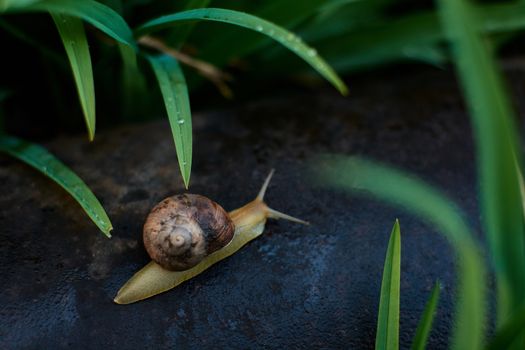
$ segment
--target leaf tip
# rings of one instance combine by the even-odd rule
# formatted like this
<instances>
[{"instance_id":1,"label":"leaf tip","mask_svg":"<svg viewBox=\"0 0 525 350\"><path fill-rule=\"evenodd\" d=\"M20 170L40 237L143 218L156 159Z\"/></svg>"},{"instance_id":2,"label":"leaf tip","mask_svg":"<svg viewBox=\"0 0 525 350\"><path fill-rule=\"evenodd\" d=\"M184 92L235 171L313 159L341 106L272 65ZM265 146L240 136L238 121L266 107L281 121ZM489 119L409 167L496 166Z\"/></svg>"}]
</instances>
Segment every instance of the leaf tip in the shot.
<instances>
[{"instance_id":1,"label":"leaf tip","mask_svg":"<svg viewBox=\"0 0 525 350\"><path fill-rule=\"evenodd\" d=\"M189 177L184 176L183 179L185 189L188 190L189 188Z\"/></svg>"},{"instance_id":2,"label":"leaf tip","mask_svg":"<svg viewBox=\"0 0 525 350\"><path fill-rule=\"evenodd\" d=\"M107 238L112 238L111 232L113 229L112 225L110 224L109 228L108 228L104 230L103 231L103 232Z\"/></svg>"},{"instance_id":3,"label":"leaf tip","mask_svg":"<svg viewBox=\"0 0 525 350\"><path fill-rule=\"evenodd\" d=\"M347 96L349 95L349 91L348 87L345 83L341 81L340 86L339 84L338 90L341 94L343 96Z\"/></svg>"},{"instance_id":4,"label":"leaf tip","mask_svg":"<svg viewBox=\"0 0 525 350\"><path fill-rule=\"evenodd\" d=\"M396 218L395 220L394 227L396 230L400 230L400 223L399 218Z\"/></svg>"}]
</instances>

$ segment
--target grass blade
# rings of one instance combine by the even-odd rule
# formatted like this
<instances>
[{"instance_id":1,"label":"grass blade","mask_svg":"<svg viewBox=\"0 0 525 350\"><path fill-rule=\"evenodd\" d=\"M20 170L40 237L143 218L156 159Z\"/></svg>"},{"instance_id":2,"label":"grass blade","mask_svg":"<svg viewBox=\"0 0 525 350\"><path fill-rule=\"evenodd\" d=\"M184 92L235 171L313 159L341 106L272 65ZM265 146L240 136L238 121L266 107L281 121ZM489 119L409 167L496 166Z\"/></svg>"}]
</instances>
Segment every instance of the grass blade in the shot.
<instances>
[{"instance_id":1,"label":"grass blade","mask_svg":"<svg viewBox=\"0 0 525 350\"><path fill-rule=\"evenodd\" d=\"M396 220L390 238L387 250L384 266L381 289L378 317L376 338L375 345L375 350L397 350L399 347L399 315L400 293L400 273L401 251L401 242L399 222L400 221Z\"/></svg>"},{"instance_id":2,"label":"grass blade","mask_svg":"<svg viewBox=\"0 0 525 350\"><path fill-rule=\"evenodd\" d=\"M244 57L256 50L264 48L272 41L264 36L258 36L253 33L245 31L240 32L231 28L225 28L216 39L203 42L198 51L202 53L202 57L219 65L225 64L233 57ZM291 3L287 1L277 0L269 1L268 0L254 6L242 9L256 16L270 21L288 29L295 27L314 14L319 8L328 2L325 0L307 0L295 1Z\"/></svg>"},{"instance_id":3,"label":"grass blade","mask_svg":"<svg viewBox=\"0 0 525 350\"><path fill-rule=\"evenodd\" d=\"M439 282L436 282L431 294L430 298L426 305L421 319L418 325L411 349L414 350L424 350L431 330L439 299L440 289L441 287Z\"/></svg>"},{"instance_id":4,"label":"grass blade","mask_svg":"<svg viewBox=\"0 0 525 350\"><path fill-rule=\"evenodd\" d=\"M497 288L498 326L523 302L525 293L525 237L519 181L514 155L518 154L516 128L514 121L515 117L504 89L502 79L498 72L487 41L479 35L479 19L473 15L477 13L470 3L463 0L440 0L440 14L447 35L454 47L454 56L469 108L477 147L477 151L482 213L495 270Z\"/></svg>"},{"instance_id":5,"label":"grass blade","mask_svg":"<svg viewBox=\"0 0 525 350\"><path fill-rule=\"evenodd\" d=\"M505 323L500 328L496 333L496 334L487 347L487 350L494 350L507 349L511 347L514 342L518 340L520 335L525 331L525 302L517 310Z\"/></svg>"},{"instance_id":6,"label":"grass blade","mask_svg":"<svg viewBox=\"0 0 525 350\"><path fill-rule=\"evenodd\" d=\"M42 12L60 13L83 19L91 24L117 41L130 46L136 50L137 46L131 30L123 18L116 12L107 6L92 0L42 0L26 4L23 2L10 2L5 5L4 11L11 12Z\"/></svg>"},{"instance_id":7,"label":"grass blade","mask_svg":"<svg viewBox=\"0 0 525 350\"><path fill-rule=\"evenodd\" d=\"M335 17L327 23L313 24L303 29L300 33L315 46L339 73L391 62L397 60L413 59L412 51L420 46L430 48L435 51L446 37L441 28L437 11L422 11L414 14L388 20L382 19L371 19L357 27L347 24L349 15L339 18ZM525 28L525 4L494 4L479 6L479 25L482 31L488 34L502 33ZM329 32L319 38L318 36L330 28L327 24L334 25L338 20L340 24L336 31ZM280 52L278 57L271 57L282 62L284 58ZM286 61L283 69L289 70L291 63ZM423 59L435 64L436 60ZM359 17L354 22L359 23Z\"/></svg>"},{"instance_id":8,"label":"grass blade","mask_svg":"<svg viewBox=\"0 0 525 350\"><path fill-rule=\"evenodd\" d=\"M89 49L82 21L80 19L66 15L55 13L52 16L60 35L70 63L77 89L88 131L88 136L90 141L94 140L95 130L95 94L92 67Z\"/></svg>"},{"instance_id":9,"label":"grass blade","mask_svg":"<svg viewBox=\"0 0 525 350\"><path fill-rule=\"evenodd\" d=\"M46 175L63 188L78 202L91 219L107 237L111 237L110 232L112 229L112 225L105 211L98 200L94 195L86 184L71 170L41 146L24 141L14 137L4 135L0 137L0 151L4 152L24 162Z\"/></svg>"},{"instance_id":10,"label":"grass blade","mask_svg":"<svg viewBox=\"0 0 525 350\"><path fill-rule=\"evenodd\" d=\"M477 244L472 238L468 227L459 214L460 210L448 199L435 189L421 181L402 172L360 158L337 156L326 156L315 159L312 165L318 181L330 187L352 191L365 191L378 198L394 204L401 205L412 212L432 222L444 235L455 249L458 261L458 284L457 291L458 299L455 309L455 327L452 340L452 348L459 350L480 349L483 343L486 312L486 299L484 262L481 258Z\"/></svg>"},{"instance_id":11,"label":"grass blade","mask_svg":"<svg viewBox=\"0 0 525 350\"><path fill-rule=\"evenodd\" d=\"M187 86L185 80L183 73L177 61L172 57L165 55L159 56L147 56L148 59L151 64L157 78L164 101L174 140L181 174L186 188L188 188L190 178L192 161L192 132L191 113Z\"/></svg>"},{"instance_id":12,"label":"grass blade","mask_svg":"<svg viewBox=\"0 0 525 350\"><path fill-rule=\"evenodd\" d=\"M168 40L170 42L171 46L177 49L180 49L190 35L194 28L194 24L190 24L179 28L170 34ZM204 8L208 6L211 0L189 0L187 4L185 5L184 10L189 10L199 8Z\"/></svg>"},{"instance_id":13,"label":"grass blade","mask_svg":"<svg viewBox=\"0 0 525 350\"><path fill-rule=\"evenodd\" d=\"M119 43L119 52L123 62L122 71L123 94L122 94L124 114L131 120L136 120L142 118L148 114L148 106L147 99L148 95L145 77L140 70L138 65L136 52L132 48L125 44Z\"/></svg>"},{"instance_id":14,"label":"grass blade","mask_svg":"<svg viewBox=\"0 0 525 350\"><path fill-rule=\"evenodd\" d=\"M143 35L159 29L165 28L182 21L204 20L222 22L232 24L253 30L264 34L277 41L295 53L309 64L343 94L347 94L347 87L331 67L318 55L316 50L304 44L300 38L292 33L272 23L257 17L241 12L223 9L211 8L198 9L181 12L157 18L146 23L136 30L136 35Z\"/></svg>"}]
</instances>

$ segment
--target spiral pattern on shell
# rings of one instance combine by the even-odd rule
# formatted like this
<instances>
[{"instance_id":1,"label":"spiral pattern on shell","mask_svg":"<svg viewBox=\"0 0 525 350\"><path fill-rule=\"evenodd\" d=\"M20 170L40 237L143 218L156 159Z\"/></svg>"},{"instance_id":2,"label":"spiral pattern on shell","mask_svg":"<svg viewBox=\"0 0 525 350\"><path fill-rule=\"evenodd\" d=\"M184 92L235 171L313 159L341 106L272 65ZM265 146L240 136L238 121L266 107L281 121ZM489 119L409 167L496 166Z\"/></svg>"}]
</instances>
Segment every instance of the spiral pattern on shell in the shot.
<instances>
[{"instance_id":1,"label":"spiral pattern on shell","mask_svg":"<svg viewBox=\"0 0 525 350\"><path fill-rule=\"evenodd\" d=\"M198 264L204 257L225 246L232 240L234 232L234 224L225 210L215 202L201 195L189 194L183 194L166 198L154 207L145 222L143 236L145 248L152 259L166 269L179 271L188 269Z\"/></svg>"}]
</instances>

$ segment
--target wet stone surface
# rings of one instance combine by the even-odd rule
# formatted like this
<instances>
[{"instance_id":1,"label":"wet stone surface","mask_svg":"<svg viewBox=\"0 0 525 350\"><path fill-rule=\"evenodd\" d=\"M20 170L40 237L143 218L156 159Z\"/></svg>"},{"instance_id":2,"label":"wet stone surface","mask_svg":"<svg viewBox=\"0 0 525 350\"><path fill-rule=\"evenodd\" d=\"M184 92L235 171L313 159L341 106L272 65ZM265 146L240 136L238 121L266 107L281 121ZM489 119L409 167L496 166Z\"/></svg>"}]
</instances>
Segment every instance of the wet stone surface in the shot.
<instances>
[{"instance_id":1,"label":"wet stone surface","mask_svg":"<svg viewBox=\"0 0 525 350\"><path fill-rule=\"evenodd\" d=\"M329 90L261 99L229 111L198 113L194 116L194 164L190 190L214 199L229 211L253 199L271 167L277 170L268 192L267 202L276 209L310 221L312 225L307 227L286 222L269 221L264 234L233 256L173 290L143 302L124 306L113 304L113 298L121 285L148 261L141 236L143 222L149 210L164 197L183 191L167 121L122 127L99 133L94 144L88 144L83 136L58 139L45 145L84 179L104 205L114 225L113 239L106 239L66 192L27 166L0 155L0 286L0 348L119 348L195 348L206 349L289 348L294 349L373 348L382 269L388 238L395 218L400 218L402 231L401 347L408 348L433 283L439 278L443 289L429 349L445 349L450 335L455 279L453 255L445 240L433 228L402 210L368 199L315 187L306 176L309 158L320 151L363 155L401 167L440 187L464 209L468 220L481 240L476 193L473 143L467 118L454 80L448 72L424 71L407 77L360 79L352 83L353 96L344 98ZM523 75L513 74L523 87ZM514 89L523 98L525 92Z\"/></svg>"}]
</instances>

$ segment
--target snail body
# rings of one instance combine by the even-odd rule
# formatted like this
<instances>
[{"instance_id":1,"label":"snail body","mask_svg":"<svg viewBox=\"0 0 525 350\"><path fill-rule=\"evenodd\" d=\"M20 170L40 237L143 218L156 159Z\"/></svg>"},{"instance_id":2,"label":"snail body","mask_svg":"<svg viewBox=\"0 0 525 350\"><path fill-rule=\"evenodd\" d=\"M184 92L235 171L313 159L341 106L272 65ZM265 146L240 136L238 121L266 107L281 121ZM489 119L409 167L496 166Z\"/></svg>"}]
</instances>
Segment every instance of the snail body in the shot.
<instances>
[{"instance_id":1,"label":"snail body","mask_svg":"<svg viewBox=\"0 0 525 350\"><path fill-rule=\"evenodd\" d=\"M233 254L250 241L262 235L267 218L284 219L304 224L309 223L269 208L264 201L264 196L273 173L273 169L266 179L257 197L242 207L227 213L218 204L203 196L187 194L170 197L162 201L153 208L146 221L144 228L144 243L152 261L134 275L118 292L114 300L117 304L127 304L145 299L173 288L187 280L194 277L219 261Z\"/></svg>"}]
</instances>

